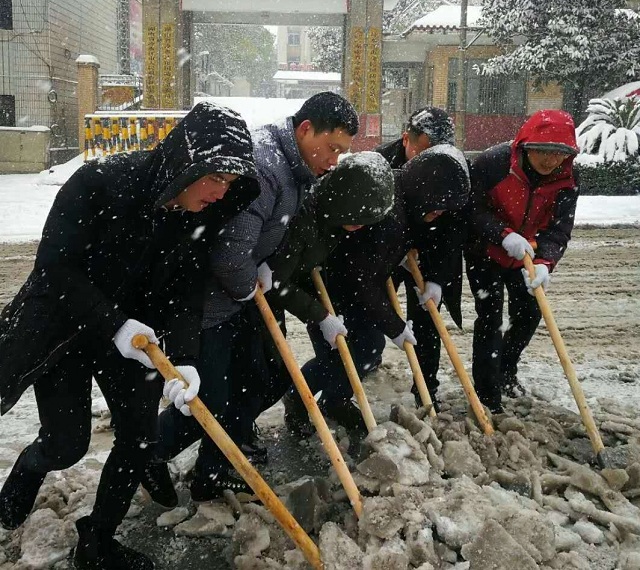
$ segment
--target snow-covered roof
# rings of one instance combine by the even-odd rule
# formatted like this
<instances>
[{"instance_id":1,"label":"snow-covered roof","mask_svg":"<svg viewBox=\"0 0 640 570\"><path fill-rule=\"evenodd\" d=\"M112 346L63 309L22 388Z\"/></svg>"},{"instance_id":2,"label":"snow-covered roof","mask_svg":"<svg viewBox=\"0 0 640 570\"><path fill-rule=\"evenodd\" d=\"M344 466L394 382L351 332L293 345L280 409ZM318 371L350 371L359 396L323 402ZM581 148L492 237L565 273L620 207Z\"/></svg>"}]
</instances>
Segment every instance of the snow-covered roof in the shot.
<instances>
[{"instance_id":1,"label":"snow-covered roof","mask_svg":"<svg viewBox=\"0 0 640 570\"><path fill-rule=\"evenodd\" d=\"M461 11L461 7L452 5L442 5L435 10L421 17L408 27L402 34L403 36L415 31L426 31L431 32L439 30L456 30L460 28ZM482 13L482 8L479 6L467 6L467 28L474 29L480 29L478 22Z\"/></svg>"},{"instance_id":2,"label":"snow-covered roof","mask_svg":"<svg viewBox=\"0 0 640 570\"><path fill-rule=\"evenodd\" d=\"M272 78L276 81L308 81L334 83L341 83L341 74L336 72L301 71L278 70Z\"/></svg>"},{"instance_id":3,"label":"snow-covered roof","mask_svg":"<svg viewBox=\"0 0 640 570\"><path fill-rule=\"evenodd\" d=\"M606 99L612 99L624 97L629 97L633 95L640 97L640 81L636 81L623 85L608 92L604 94L601 98Z\"/></svg>"}]
</instances>

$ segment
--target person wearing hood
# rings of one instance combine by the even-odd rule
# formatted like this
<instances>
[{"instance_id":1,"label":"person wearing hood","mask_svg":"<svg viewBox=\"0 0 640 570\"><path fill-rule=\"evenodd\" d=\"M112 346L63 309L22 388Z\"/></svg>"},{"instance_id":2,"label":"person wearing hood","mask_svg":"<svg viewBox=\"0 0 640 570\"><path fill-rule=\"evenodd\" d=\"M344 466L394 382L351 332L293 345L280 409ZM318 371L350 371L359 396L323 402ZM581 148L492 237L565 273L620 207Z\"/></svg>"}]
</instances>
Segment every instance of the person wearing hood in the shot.
<instances>
[{"instance_id":1,"label":"person wearing hood","mask_svg":"<svg viewBox=\"0 0 640 570\"><path fill-rule=\"evenodd\" d=\"M415 289L415 282L404 261L391 277L396 288L404 282L407 301L407 318L413 322L413 332L417 342L416 355L432 400L437 412L440 408L437 393L439 385L437 377L440 362L441 342L439 334L429 313L425 309L424 300L432 298L439 310L444 303L456 325L462 328L461 297L462 293L463 249L467 233L468 213L466 209L435 212L431 221L421 226L424 236L420 241L429 242L430 255L424 255L418 260L425 283L427 295L420 298ZM398 169L424 150L440 144L454 145L454 122L444 110L434 107L424 107L414 112L409 118L402 137L374 149L387 159L393 168ZM415 382L411 389L418 407L423 406ZM374 368L383 362L381 354Z\"/></svg>"},{"instance_id":2,"label":"person wearing hood","mask_svg":"<svg viewBox=\"0 0 640 570\"><path fill-rule=\"evenodd\" d=\"M425 255L440 256L446 255L445 251L429 251L429 242L423 242L423 226L433 220L435 212L446 210L460 210L467 203L469 191L469 175L466 162L462 153L450 145L437 145L421 153L394 173L394 206L384 220L347 235L333 251L325 264L327 288L336 310L344 316L344 324L349 331L347 339L358 373L363 377L374 368L385 345L385 335L401 348L405 341L416 344L411 321L405 322L395 311L388 296L386 283L409 250L415 247ZM324 413L348 429L364 429L360 412L351 404L352 391L339 355L327 343L320 328L310 326L309 330L316 356L301 368L312 392L323 391L319 404ZM309 432L309 423L305 408L297 394L290 390L285 397L285 423L292 434L303 435Z\"/></svg>"},{"instance_id":3,"label":"person wearing hood","mask_svg":"<svg viewBox=\"0 0 640 570\"><path fill-rule=\"evenodd\" d=\"M72 467L87 451L91 435L91 402L92 376L96 380L111 410L115 432L114 444L102 472L92 513L76 521L79 537L74 556L75 568L145 570L155 566L147 556L121 544L113 538L129 507L157 432L157 411L164 384L145 353L132 347L131 340L137 334L144 334L156 345L162 337L165 352L190 384L188 389L179 391L177 404L187 402L196 394L200 378L194 365L198 353L207 253L221 226L249 205L259 194L250 136L244 121L233 111L210 104L198 104L154 150L117 155L83 165L59 190L45 224L32 273L11 303L4 308L0 322L0 394L3 414L11 409L30 385L34 388L41 426L38 437L20 454L0 493L0 522L7 530L19 527L29 515L47 472Z\"/></svg>"},{"instance_id":4,"label":"person wearing hood","mask_svg":"<svg viewBox=\"0 0 640 570\"><path fill-rule=\"evenodd\" d=\"M517 364L522 353L530 341L542 316L532 290L539 286L548 288L551 273L565 251L571 236L579 190L572 162L578 152L573 119L567 112L556 110L541 110L532 115L520 129L514 141L492 147L477 157L472 166L472 194L471 235L465 254L468 280L474 296L477 316L474 326L473 351L473 374L476 390L481 401L496 413L502 411L501 394L513 397L524 394L524 389L517 379ZM508 293L509 329L502 335L502 316L505 286ZM525 253L533 258L536 274L532 281L522 266Z\"/></svg>"},{"instance_id":5,"label":"person wearing hood","mask_svg":"<svg viewBox=\"0 0 640 570\"><path fill-rule=\"evenodd\" d=\"M281 243L290 222L299 211L306 195L319 178L336 166L340 154L348 150L359 125L356 111L346 99L334 92L321 92L309 98L295 114L278 123L265 125L252 132L256 163L261 194L249 207L224 226L210 256L201 337L201 350L198 367L203 378L199 396L247 457L255 463L266 462L267 450L254 435L253 428L240 432L235 428L246 428L245 424L226 419L242 378L264 375L265 351L270 346L260 312L252 301L260 281L265 294L272 286L271 270L265 262ZM167 507L177 505L177 497L166 462L197 440L201 440L201 449L194 467L190 488L191 498L197 502L219 498L225 489L251 493L250 489L234 470L220 467L219 450L196 421L171 407L159 415L159 438L156 448L156 456L144 471L143 486L155 501ZM284 314L276 315L284 321Z\"/></svg>"}]
</instances>

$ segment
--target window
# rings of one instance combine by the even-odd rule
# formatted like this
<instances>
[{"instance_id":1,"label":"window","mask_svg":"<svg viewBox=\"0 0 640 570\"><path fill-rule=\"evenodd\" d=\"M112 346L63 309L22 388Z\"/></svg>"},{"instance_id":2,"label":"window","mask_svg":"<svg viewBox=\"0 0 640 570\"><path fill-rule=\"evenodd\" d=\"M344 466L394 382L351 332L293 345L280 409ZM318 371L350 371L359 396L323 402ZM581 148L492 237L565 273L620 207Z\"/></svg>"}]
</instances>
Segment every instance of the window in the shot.
<instances>
[{"instance_id":1,"label":"window","mask_svg":"<svg viewBox=\"0 0 640 570\"><path fill-rule=\"evenodd\" d=\"M0 29L13 29L12 12L12 0L0 0Z\"/></svg>"},{"instance_id":2,"label":"window","mask_svg":"<svg viewBox=\"0 0 640 570\"><path fill-rule=\"evenodd\" d=\"M384 89L408 89L409 85L409 69L400 67L388 67L383 69L383 75L382 80Z\"/></svg>"},{"instance_id":3,"label":"window","mask_svg":"<svg viewBox=\"0 0 640 570\"><path fill-rule=\"evenodd\" d=\"M16 126L15 119L15 96L11 95L0 95L0 126Z\"/></svg>"},{"instance_id":4,"label":"window","mask_svg":"<svg viewBox=\"0 0 640 570\"><path fill-rule=\"evenodd\" d=\"M295 46L299 46L300 44L300 33L298 32L289 32L288 35L288 45Z\"/></svg>"},{"instance_id":5,"label":"window","mask_svg":"<svg viewBox=\"0 0 640 570\"><path fill-rule=\"evenodd\" d=\"M466 112L474 114L486 114L524 115L526 111L526 79L522 76L492 76L483 74L483 68L484 60L467 60L467 74ZM456 111L456 102L459 60L455 58L449 59L447 109L451 113Z\"/></svg>"}]
</instances>

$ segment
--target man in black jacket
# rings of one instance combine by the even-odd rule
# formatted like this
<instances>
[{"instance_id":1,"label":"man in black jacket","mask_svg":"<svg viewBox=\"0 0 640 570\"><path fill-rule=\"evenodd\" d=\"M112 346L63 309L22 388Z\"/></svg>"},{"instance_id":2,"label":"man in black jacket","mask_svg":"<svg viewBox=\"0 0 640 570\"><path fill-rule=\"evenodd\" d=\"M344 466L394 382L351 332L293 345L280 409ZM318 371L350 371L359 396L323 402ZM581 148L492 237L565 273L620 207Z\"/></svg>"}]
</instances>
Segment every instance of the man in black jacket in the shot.
<instances>
[{"instance_id":1,"label":"man in black jacket","mask_svg":"<svg viewBox=\"0 0 640 570\"><path fill-rule=\"evenodd\" d=\"M358 373L363 376L375 367L385 346L385 334L401 349L405 341L416 344L411 322L401 319L393 308L387 293L386 282L408 251L415 247L424 252L430 243L422 243L422 230L434 211L461 209L467 203L469 189L469 175L466 162L461 152L449 145L438 145L420 154L395 173L395 198L393 210L383 221L350 234L339 244L325 264L328 289L337 312L343 314L349 334L347 338ZM339 355L329 347L317 330L310 326L309 330L317 357L303 365L302 370L312 392L323 391L320 404L327 415L349 429L363 427L361 416L350 402L352 391ZM293 433L303 434L307 432L308 422L305 408L297 395L290 391L285 398L285 423ZM446 251L428 251L429 255L447 255Z\"/></svg>"},{"instance_id":2,"label":"man in black jacket","mask_svg":"<svg viewBox=\"0 0 640 570\"><path fill-rule=\"evenodd\" d=\"M122 545L113 538L128 509L157 432L157 410L163 384L145 353L130 346L133 335L144 334L155 344L161 336L166 352L190 385L171 394L176 406L184 407L197 392L200 381L194 365L198 354L206 261L209 247L224 222L247 206L259 194L251 141L245 122L234 112L212 104L198 104L155 150L111 157L82 166L61 189L46 220L33 271L15 298L2 312L0 327L0 392L3 414L14 406L26 388L33 385L42 426L37 439L21 453L0 493L0 521L5 528L17 528L28 517L47 472L70 467L85 455L91 436L91 384L94 376L114 416L115 443L103 469L92 514L77 521L79 539L74 561L76 568L115 570L151 569L155 565L144 555Z\"/></svg>"},{"instance_id":3,"label":"man in black jacket","mask_svg":"<svg viewBox=\"0 0 640 570\"><path fill-rule=\"evenodd\" d=\"M421 227L422 237L420 241L428 244L432 255L422 255L419 260L426 287L427 298L432 298L439 310L443 301L457 326L462 327L461 301L462 285L462 253L466 235L466 210L435 212L431 220ZM420 152L439 144L454 145L454 125L452 119L444 110L434 107L425 107L414 112L409 119L403 137L375 149L386 158L393 168L400 168ZM407 318L413 322L413 331L417 342L416 353L428 389L435 407L439 408L437 393L439 383L437 377L440 359L441 343L438 332L429 314L415 291L415 281L404 265L395 270L392 277L396 288L404 281L407 299ZM415 383L412 387L417 406L422 405ZM373 367L377 367L382 361L382 355Z\"/></svg>"}]
</instances>

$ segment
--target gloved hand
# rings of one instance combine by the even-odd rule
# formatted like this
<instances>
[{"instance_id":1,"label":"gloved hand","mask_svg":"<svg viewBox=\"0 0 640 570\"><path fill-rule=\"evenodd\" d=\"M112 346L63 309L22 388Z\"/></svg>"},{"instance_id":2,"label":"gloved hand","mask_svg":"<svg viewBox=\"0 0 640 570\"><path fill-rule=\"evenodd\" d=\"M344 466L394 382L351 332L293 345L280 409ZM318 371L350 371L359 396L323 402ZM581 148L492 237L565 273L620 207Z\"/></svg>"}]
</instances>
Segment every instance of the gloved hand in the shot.
<instances>
[{"instance_id":1,"label":"gloved hand","mask_svg":"<svg viewBox=\"0 0 640 570\"><path fill-rule=\"evenodd\" d=\"M336 316L329 314L318 324L325 340L331 345L332 349L337 348L336 337L341 334L341 335L346 336L348 332L344 324L344 319L342 315Z\"/></svg>"},{"instance_id":2,"label":"gloved hand","mask_svg":"<svg viewBox=\"0 0 640 570\"><path fill-rule=\"evenodd\" d=\"M429 299L432 299L437 307L439 306L442 298L442 288L438 283L427 281L425 285L425 289L424 293L421 293L418 287L413 287L418 297L421 306L424 310L428 310L426 304Z\"/></svg>"},{"instance_id":3,"label":"gloved hand","mask_svg":"<svg viewBox=\"0 0 640 570\"><path fill-rule=\"evenodd\" d=\"M407 341L414 346L418 343L413 333L413 324L411 320L406 321L405 328L401 334L396 337L392 339L392 342L401 349L404 349L404 342Z\"/></svg>"},{"instance_id":4,"label":"gloved hand","mask_svg":"<svg viewBox=\"0 0 640 570\"><path fill-rule=\"evenodd\" d=\"M408 262L408 257L409 256L405 255L402 260L400 264L400 266L404 268L406 271L411 272ZM418 266L419 266L419 255L416 251L415 255L415 259Z\"/></svg>"},{"instance_id":5,"label":"gloved hand","mask_svg":"<svg viewBox=\"0 0 640 570\"><path fill-rule=\"evenodd\" d=\"M524 259L525 253L528 253L533 260L535 253L530 243L521 235L515 232L511 232L502 241L502 246L510 257L520 260Z\"/></svg>"},{"instance_id":6,"label":"gloved hand","mask_svg":"<svg viewBox=\"0 0 640 570\"><path fill-rule=\"evenodd\" d=\"M533 296L536 288L540 286L545 290L548 288L550 281L550 274L547 265L543 263L534 264L535 270L535 276L533 280L530 279L528 271L524 268L522 270L523 277L529 294Z\"/></svg>"},{"instance_id":7,"label":"gloved hand","mask_svg":"<svg viewBox=\"0 0 640 570\"><path fill-rule=\"evenodd\" d=\"M151 344L158 344L159 342L153 329L146 325L134 319L129 319L118 329L113 338L113 342L123 357L136 360L148 368L155 369L155 367L145 352L132 346L132 341L133 337L139 334L145 335Z\"/></svg>"},{"instance_id":8,"label":"gloved hand","mask_svg":"<svg viewBox=\"0 0 640 570\"><path fill-rule=\"evenodd\" d=\"M187 403L193 400L198 394L200 386L200 378L196 368L190 365L175 366L177 371L181 374L189 386L184 388L184 383L180 380L176 378L169 381L164 385L163 392L164 397L170 400L180 411L183 415L188 416L192 415L191 411Z\"/></svg>"},{"instance_id":9,"label":"gloved hand","mask_svg":"<svg viewBox=\"0 0 640 570\"><path fill-rule=\"evenodd\" d=\"M260 284L263 293L267 293L271 289L273 285L272 276L272 271L266 262L261 263L257 268L258 274L258 280Z\"/></svg>"}]
</instances>

